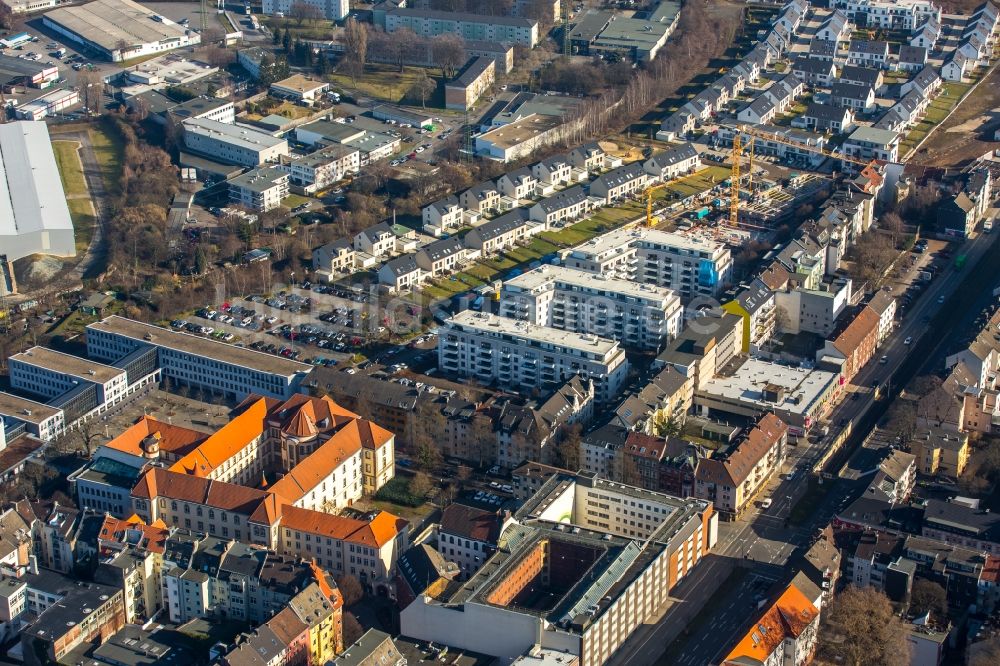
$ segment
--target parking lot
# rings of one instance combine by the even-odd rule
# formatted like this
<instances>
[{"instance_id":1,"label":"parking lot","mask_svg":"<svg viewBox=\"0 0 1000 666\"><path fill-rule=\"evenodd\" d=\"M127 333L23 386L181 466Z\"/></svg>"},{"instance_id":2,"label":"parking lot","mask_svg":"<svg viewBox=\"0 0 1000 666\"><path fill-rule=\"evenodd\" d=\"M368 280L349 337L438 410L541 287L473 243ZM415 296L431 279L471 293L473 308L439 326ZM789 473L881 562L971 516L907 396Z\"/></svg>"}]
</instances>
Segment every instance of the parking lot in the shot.
<instances>
[{"instance_id":1,"label":"parking lot","mask_svg":"<svg viewBox=\"0 0 1000 666\"><path fill-rule=\"evenodd\" d=\"M418 305L404 302L389 304L380 301L376 295L320 285L299 287L279 291L269 299L259 295L221 300L196 311L190 316L173 320L170 326L179 330L318 365L332 366L352 360L356 354L362 354L374 363L387 364L401 349L391 344L408 337L408 350L424 351L433 347L435 335L426 333L415 337L420 311ZM408 363L400 361L401 366L396 370L406 369Z\"/></svg>"}]
</instances>

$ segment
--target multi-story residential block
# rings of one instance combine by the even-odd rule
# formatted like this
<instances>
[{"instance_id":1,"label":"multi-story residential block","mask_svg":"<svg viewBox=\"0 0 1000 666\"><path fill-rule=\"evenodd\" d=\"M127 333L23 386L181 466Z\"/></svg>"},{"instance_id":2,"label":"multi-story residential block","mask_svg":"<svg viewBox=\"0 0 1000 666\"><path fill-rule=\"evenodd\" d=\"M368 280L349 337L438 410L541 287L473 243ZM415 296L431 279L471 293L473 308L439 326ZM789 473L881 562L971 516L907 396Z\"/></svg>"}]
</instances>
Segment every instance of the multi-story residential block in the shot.
<instances>
[{"instance_id":1,"label":"multi-story residential block","mask_svg":"<svg viewBox=\"0 0 1000 666\"><path fill-rule=\"evenodd\" d=\"M820 619L819 609L794 585L789 585L773 605L769 606L760 617L755 618L749 631L739 637L738 642L721 662L721 666L736 666L749 663L766 664L770 666L807 666L813 659L816 649Z\"/></svg>"},{"instance_id":2,"label":"multi-story residential block","mask_svg":"<svg viewBox=\"0 0 1000 666\"><path fill-rule=\"evenodd\" d=\"M676 337L679 333L683 312L679 297L668 288L644 285L564 267L544 266L505 282L501 292L499 314L534 324L579 333L588 333L616 340L627 346L656 350L666 339Z\"/></svg>"},{"instance_id":3,"label":"multi-story residential block","mask_svg":"<svg viewBox=\"0 0 1000 666\"><path fill-rule=\"evenodd\" d=\"M617 342L588 334L577 334L484 313L463 311L446 320L439 335L438 364L443 372L463 377L474 377L484 382L507 386L519 386L528 390L566 381L576 374L594 381L598 401L606 402L618 393L627 373L628 365L624 352Z\"/></svg>"},{"instance_id":4,"label":"multi-story residential block","mask_svg":"<svg viewBox=\"0 0 1000 666\"><path fill-rule=\"evenodd\" d=\"M321 14L324 19L331 21L342 21L347 17L350 10L350 0L306 0L303 5L314 8ZM292 16L294 3L290 0L264 0L262 7L262 13L269 16L277 14L288 16Z\"/></svg>"},{"instance_id":5,"label":"multi-story residential block","mask_svg":"<svg viewBox=\"0 0 1000 666\"><path fill-rule=\"evenodd\" d=\"M334 145L319 150L309 155L295 158L288 162L283 162L277 167L289 174L290 185L301 189L307 195L326 189L341 180L360 171L360 152L356 149L341 145Z\"/></svg>"},{"instance_id":6,"label":"multi-story residential block","mask_svg":"<svg viewBox=\"0 0 1000 666\"><path fill-rule=\"evenodd\" d=\"M438 553L445 559L458 565L459 569L457 579L464 581L472 577L495 552L501 534L513 520L510 512L501 510L494 506L486 508L473 500L464 500L460 499L444 509L437 530Z\"/></svg>"},{"instance_id":7,"label":"multi-story residential block","mask_svg":"<svg viewBox=\"0 0 1000 666\"><path fill-rule=\"evenodd\" d=\"M94 641L101 642L125 626L124 593L122 589L94 582L83 582L49 571L41 574L37 570L19 579L24 582L27 598L27 612L37 616L32 623L21 631L20 639L26 665L39 666L64 660L66 655L82 644Z\"/></svg>"},{"instance_id":8,"label":"multi-story residential block","mask_svg":"<svg viewBox=\"0 0 1000 666\"><path fill-rule=\"evenodd\" d=\"M614 411L612 423L632 432L642 432L649 435L659 435L683 424L693 401L694 378L683 374L673 366L667 365L651 378L648 383L625 397Z\"/></svg>"},{"instance_id":9,"label":"multi-story residential block","mask_svg":"<svg viewBox=\"0 0 1000 666\"><path fill-rule=\"evenodd\" d=\"M730 313L722 313L721 316L707 315L694 318L684 327L677 339L671 341L659 355L654 363L654 368L671 367L692 380L695 390L703 388L706 382L713 378L735 357L740 353L744 328L743 317Z\"/></svg>"},{"instance_id":10,"label":"multi-story residential block","mask_svg":"<svg viewBox=\"0 0 1000 666\"><path fill-rule=\"evenodd\" d=\"M159 367L163 377L180 385L196 386L211 392L241 398L251 393L284 399L298 391L302 381L311 369L309 365L136 321L115 315L86 326L87 355L101 361L116 363L145 363L152 369Z\"/></svg>"},{"instance_id":11,"label":"multi-story residential block","mask_svg":"<svg viewBox=\"0 0 1000 666\"><path fill-rule=\"evenodd\" d=\"M385 11L386 31L390 33L406 28L424 37L431 37L443 34L456 34L464 39L497 42L509 42L526 46L530 48L535 46L539 39L539 30L537 21L526 18L495 16L428 10L398 8Z\"/></svg>"},{"instance_id":12,"label":"multi-story residential block","mask_svg":"<svg viewBox=\"0 0 1000 666\"><path fill-rule=\"evenodd\" d=\"M807 331L825 337L833 333L838 318L850 302L852 287L850 279L831 285L825 285L827 289L808 289L800 287L775 292L776 304L784 316L777 322L780 332L793 333Z\"/></svg>"},{"instance_id":13,"label":"multi-story residential block","mask_svg":"<svg viewBox=\"0 0 1000 666\"><path fill-rule=\"evenodd\" d=\"M758 494L779 471L786 455L788 426L773 413L767 413L756 422L743 437L732 442L726 448L715 451L712 456L698 461L695 476L694 496L711 501L718 512L727 519L738 519Z\"/></svg>"},{"instance_id":14,"label":"multi-story residential block","mask_svg":"<svg viewBox=\"0 0 1000 666\"><path fill-rule=\"evenodd\" d=\"M251 170L228 181L229 199L231 203L260 212L266 212L280 206L282 201L289 195L289 174L282 168L275 166L268 166Z\"/></svg>"},{"instance_id":15,"label":"multi-story residential block","mask_svg":"<svg viewBox=\"0 0 1000 666\"><path fill-rule=\"evenodd\" d=\"M883 289L875 293L865 306L872 310L879 318L877 330L877 344L881 345L889 335L895 328L895 320L897 309L897 304L895 298L890 290Z\"/></svg>"},{"instance_id":16,"label":"multi-story residential block","mask_svg":"<svg viewBox=\"0 0 1000 666\"><path fill-rule=\"evenodd\" d=\"M477 56L472 58L466 63L453 80L445 84L445 107L449 109L462 110L471 109L485 92L490 89L496 79L496 73L495 58L486 56Z\"/></svg>"},{"instance_id":17,"label":"multi-story residential block","mask_svg":"<svg viewBox=\"0 0 1000 666\"><path fill-rule=\"evenodd\" d=\"M684 301L697 296L714 296L722 290L732 273L732 260L729 250L720 243L675 233L646 229L642 230L620 230L608 233L561 253L563 264L567 267L669 288L680 294Z\"/></svg>"},{"instance_id":18,"label":"multi-story residential block","mask_svg":"<svg viewBox=\"0 0 1000 666\"><path fill-rule=\"evenodd\" d=\"M56 501L44 501L33 502L25 499L16 503L14 507L23 520L29 525L32 544L32 554L36 559L38 565L47 569L64 573L72 571L74 563L74 553L81 525L82 512L70 506L62 506Z\"/></svg>"},{"instance_id":19,"label":"multi-story residential block","mask_svg":"<svg viewBox=\"0 0 1000 666\"><path fill-rule=\"evenodd\" d=\"M956 499L945 501L931 498L925 501L923 521L921 531L922 536L994 556L1000 555L1000 516L994 513L983 511L976 505L971 506Z\"/></svg>"},{"instance_id":20,"label":"multi-story residential block","mask_svg":"<svg viewBox=\"0 0 1000 666\"><path fill-rule=\"evenodd\" d=\"M742 352L747 354L752 350L756 351L769 341L776 331L776 300L774 292L760 279L758 278L737 292L734 299L722 305L724 311L740 316L743 320Z\"/></svg>"},{"instance_id":21,"label":"multi-story residential block","mask_svg":"<svg viewBox=\"0 0 1000 666\"><path fill-rule=\"evenodd\" d=\"M916 458L917 470L922 474L930 476L939 475L957 480L964 472L968 464L971 453L968 433L956 432L939 428L928 428L919 430L910 440L910 450Z\"/></svg>"},{"instance_id":22,"label":"multi-story residential block","mask_svg":"<svg viewBox=\"0 0 1000 666\"><path fill-rule=\"evenodd\" d=\"M866 127L858 127L843 144L843 149L845 154L860 160L876 160L890 162L898 162L900 137L897 132ZM849 163L844 163L844 168L857 171L858 167Z\"/></svg>"},{"instance_id":23,"label":"multi-story residential block","mask_svg":"<svg viewBox=\"0 0 1000 666\"><path fill-rule=\"evenodd\" d=\"M837 0L834 5L845 12L856 23L867 26L888 29L913 30L926 20L941 21L941 8L930 0Z\"/></svg>"},{"instance_id":24,"label":"multi-story residential block","mask_svg":"<svg viewBox=\"0 0 1000 666\"><path fill-rule=\"evenodd\" d=\"M816 352L817 362L821 368L839 371L845 382L850 382L858 373L874 356L877 349L880 318L874 310L863 306L839 332L835 332L825 343L824 347Z\"/></svg>"},{"instance_id":25,"label":"multi-story residential block","mask_svg":"<svg viewBox=\"0 0 1000 666\"><path fill-rule=\"evenodd\" d=\"M716 541L717 521L710 503L693 499L684 500L599 479L587 474L558 474L551 476L532 498L514 514L513 520L500 537L506 543L463 586L452 586L448 593L432 598L423 594L401 612L402 633L417 639L512 660L539 644L550 644L558 636L566 658L578 658L583 665L605 663L687 575L691 574ZM550 600L545 605L526 605L527 596L541 594ZM506 627L504 631L484 631L483 627Z\"/></svg>"},{"instance_id":26,"label":"multi-story residential block","mask_svg":"<svg viewBox=\"0 0 1000 666\"><path fill-rule=\"evenodd\" d=\"M268 162L277 162L281 156L288 156L289 152L287 141L249 126L227 123L204 118L186 120L182 123L185 146L190 150L204 155L214 160L243 166L256 167Z\"/></svg>"}]
</instances>

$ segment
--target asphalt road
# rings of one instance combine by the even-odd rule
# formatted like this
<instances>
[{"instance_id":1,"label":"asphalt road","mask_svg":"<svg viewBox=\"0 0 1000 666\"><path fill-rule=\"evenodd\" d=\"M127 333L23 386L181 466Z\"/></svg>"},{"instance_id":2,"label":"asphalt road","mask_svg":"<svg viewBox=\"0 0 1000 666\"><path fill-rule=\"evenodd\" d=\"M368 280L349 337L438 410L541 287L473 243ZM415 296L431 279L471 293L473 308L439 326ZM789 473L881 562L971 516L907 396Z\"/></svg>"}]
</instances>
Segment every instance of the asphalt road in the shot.
<instances>
[{"instance_id":1,"label":"asphalt road","mask_svg":"<svg viewBox=\"0 0 1000 666\"><path fill-rule=\"evenodd\" d=\"M792 504L787 498L803 491L807 482L807 474L799 473L793 481L774 480L769 494L773 503L767 511L753 510L736 522L720 524L719 540L711 556L703 561L690 576L676 587L669 602L655 614L659 619L640 628L610 662L616 665L640 666L676 664L691 666L711 663L756 612L746 601L755 598L760 580L780 580L789 573L785 567L797 547L808 543L817 528L827 522L837 510L853 499L862 484L838 479L829 480L830 490L821 500L810 521L800 526L784 527ZM918 348L924 335L937 342L947 339L964 317L945 318L945 325L932 331L928 328L942 308L952 308L952 297L971 266L975 266L995 240L994 235L980 235L952 253L952 258L960 253L967 255L967 267L960 272L951 267L941 272L913 305L873 360L859 374L853 384L869 387L875 380L890 385L894 376L910 352ZM830 423L857 422L875 403L869 399L852 400L846 397L829 416ZM810 463L818 458L827 442L810 439L791 449L789 464L793 466ZM725 589L719 589L737 564L751 568L738 584ZM714 610L710 619L699 626L688 626L710 599ZM686 637L681 650L669 654L665 652L683 631ZM964 314L974 317L978 309L974 303ZM889 358L884 365L877 361L882 354ZM926 360L941 358L938 353L929 355ZM903 344L907 337L914 338L910 345Z\"/></svg>"}]
</instances>

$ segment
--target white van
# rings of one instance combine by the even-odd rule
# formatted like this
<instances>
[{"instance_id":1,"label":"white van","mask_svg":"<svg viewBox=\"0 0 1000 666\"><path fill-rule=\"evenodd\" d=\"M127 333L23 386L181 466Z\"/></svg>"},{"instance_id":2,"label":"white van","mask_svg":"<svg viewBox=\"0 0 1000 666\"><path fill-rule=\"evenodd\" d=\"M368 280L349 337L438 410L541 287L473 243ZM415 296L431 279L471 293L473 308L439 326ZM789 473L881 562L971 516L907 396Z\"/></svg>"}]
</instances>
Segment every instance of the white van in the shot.
<instances>
[{"instance_id":1,"label":"white van","mask_svg":"<svg viewBox=\"0 0 1000 666\"><path fill-rule=\"evenodd\" d=\"M763 509L767 509L771 506L772 502L772 498L765 498L761 503L761 508Z\"/></svg>"}]
</instances>

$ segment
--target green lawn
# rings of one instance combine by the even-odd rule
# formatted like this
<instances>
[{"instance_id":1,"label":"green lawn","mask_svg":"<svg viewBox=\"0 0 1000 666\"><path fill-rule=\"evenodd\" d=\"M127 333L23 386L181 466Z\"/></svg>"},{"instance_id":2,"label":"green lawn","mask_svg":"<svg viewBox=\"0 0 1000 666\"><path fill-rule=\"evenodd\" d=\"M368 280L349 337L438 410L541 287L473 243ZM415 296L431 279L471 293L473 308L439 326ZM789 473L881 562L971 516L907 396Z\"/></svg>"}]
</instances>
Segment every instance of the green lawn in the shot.
<instances>
[{"instance_id":1,"label":"green lawn","mask_svg":"<svg viewBox=\"0 0 1000 666\"><path fill-rule=\"evenodd\" d=\"M295 194L290 194L282 200L282 205L290 209L302 204L312 201L312 199Z\"/></svg>"},{"instance_id":2,"label":"green lawn","mask_svg":"<svg viewBox=\"0 0 1000 666\"><path fill-rule=\"evenodd\" d=\"M80 146L79 142L74 141L54 140L52 144L64 191L67 197L85 196L89 195L83 171L78 151Z\"/></svg>"},{"instance_id":3,"label":"green lawn","mask_svg":"<svg viewBox=\"0 0 1000 666\"><path fill-rule=\"evenodd\" d=\"M76 250L79 255L85 252L89 246L94 233L96 218L93 205L90 199L71 199L67 202L74 228Z\"/></svg>"},{"instance_id":4,"label":"green lawn","mask_svg":"<svg viewBox=\"0 0 1000 666\"><path fill-rule=\"evenodd\" d=\"M109 132L99 125L90 127L89 133L92 145L97 161L101 167L106 189L111 193L118 193L120 189L124 152L124 144L121 138L115 134Z\"/></svg>"},{"instance_id":5,"label":"green lawn","mask_svg":"<svg viewBox=\"0 0 1000 666\"><path fill-rule=\"evenodd\" d=\"M723 166L713 165L701 170L696 173L681 179L666 188L684 198L702 193L730 177L731 169Z\"/></svg>"}]
</instances>

